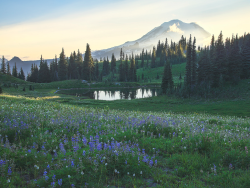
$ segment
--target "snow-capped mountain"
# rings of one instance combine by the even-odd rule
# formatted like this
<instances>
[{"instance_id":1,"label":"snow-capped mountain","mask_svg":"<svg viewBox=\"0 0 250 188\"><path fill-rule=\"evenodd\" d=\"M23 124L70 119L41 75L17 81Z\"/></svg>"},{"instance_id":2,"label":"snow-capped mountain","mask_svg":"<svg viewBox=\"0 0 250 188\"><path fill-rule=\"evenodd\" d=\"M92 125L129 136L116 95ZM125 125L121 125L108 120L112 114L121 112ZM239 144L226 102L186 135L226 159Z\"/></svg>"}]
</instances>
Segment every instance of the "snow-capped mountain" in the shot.
<instances>
[{"instance_id":1,"label":"snow-capped mountain","mask_svg":"<svg viewBox=\"0 0 250 188\"><path fill-rule=\"evenodd\" d=\"M206 40L212 35L206 31L196 23L185 23L179 20L172 20L168 22L165 22L159 26L157 27L156 27L140 38L134 41L129 41L124 43L124 44L114 47L102 50L93 51L91 55L95 58L106 57L112 57L111 56L113 52L118 59L120 53L121 47L125 53L129 54L133 52L136 54L141 52L142 49L152 50L153 46L157 46L156 45L159 40L164 43L167 37L169 45L172 39L173 42L178 42L180 39L182 35L188 39L189 39L191 33L192 39L196 36L197 45L203 46L205 40Z\"/></svg>"}]
</instances>

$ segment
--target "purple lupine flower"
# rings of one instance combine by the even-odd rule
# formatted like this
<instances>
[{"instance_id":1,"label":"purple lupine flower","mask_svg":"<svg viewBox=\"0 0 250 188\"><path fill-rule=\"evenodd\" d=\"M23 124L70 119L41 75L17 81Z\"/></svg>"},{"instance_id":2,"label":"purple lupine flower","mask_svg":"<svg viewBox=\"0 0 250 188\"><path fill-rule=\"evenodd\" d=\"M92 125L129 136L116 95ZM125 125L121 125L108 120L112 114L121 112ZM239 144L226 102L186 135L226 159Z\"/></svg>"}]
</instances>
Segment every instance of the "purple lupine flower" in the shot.
<instances>
[{"instance_id":1,"label":"purple lupine flower","mask_svg":"<svg viewBox=\"0 0 250 188\"><path fill-rule=\"evenodd\" d=\"M61 186L62 186L62 179L59 180L58 178L58 185Z\"/></svg>"},{"instance_id":2,"label":"purple lupine flower","mask_svg":"<svg viewBox=\"0 0 250 188\"><path fill-rule=\"evenodd\" d=\"M0 161L0 166L4 165L5 163L5 161L1 160Z\"/></svg>"},{"instance_id":3,"label":"purple lupine flower","mask_svg":"<svg viewBox=\"0 0 250 188\"><path fill-rule=\"evenodd\" d=\"M8 170L8 175L11 175L12 171L11 172L11 167L9 165Z\"/></svg>"},{"instance_id":4,"label":"purple lupine flower","mask_svg":"<svg viewBox=\"0 0 250 188\"><path fill-rule=\"evenodd\" d=\"M71 167L74 167L74 163L72 159L71 163Z\"/></svg>"},{"instance_id":5,"label":"purple lupine flower","mask_svg":"<svg viewBox=\"0 0 250 188\"><path fill-rule=\"evenodd\" d=\"M90 151L93 151L95 149L95 145L94 142L89 142Z\"/></svg>"},{"instance_id":6,"label":"purple lupine flower","mask_svg":"<svg viewBox=\"0 0 250 188\"><path fill-rule=\"evenodd\" d=\"M155 160L155 165L157 165L157 160Z\"/></svg>"},{"instance_id":7,"label":"purple lupine flower","mask_svg":"<svg viewBox=\"0 0 250 188\"><path fill-rule=\"evenodd\" d=\"M103 144L99 143L97 145L97 150L100 151L102 149L102 145Z\"/></svg>"},{"instance_id":8,"label":"purple lupine flower","mask_svg":"<svg viewBox=\"0 0 250 188\"><path fill-rule=\"evenodd\" d=\"M55 186L55 182L51 182L51 186L54 187Z\"/></svg>"},{"instance_id":9,"label":"purple lupine flower","mask_svg":"<svg viewBox=\"0 0 250 188\"><path fill-rule=\"evenodd\" d=\"M46 176L47 175L47 171L45 170L43 174L43 176Z\"/></svg>"},{"instance_id":10,"label":"purple lupine flower","mask_svg":"<svg viewBox=\"0 0 250 188\"><path fill-rule=\"evenodd\" d=\"M47 169L50 169L50 166L48 164Z\"/></svg>"},{"instance_id":11,"label":"purple lupine flower","mask_svg":"<svg viewBox=\"0 0 250 188\"><path fill-rule=\"evenodd\" d=\"M29 148L28 153L31 153L31 150Z\"/></svg>"},{"instance_id":12,"label":"purple lupine flower","mask_svg":"<svg viewBox=\"0 0 250 188\"><path fill-rule=\"evenodd\" d=\"M153 165L153 161L151 160L150 159L149 165L152 166Z\"/></svg>"},{"instance_id":13,"label":"purple lupine flower","mask_svg":"<svg viewBox=\"0 0 250 188\"><path fill-rule=\"evenodd\" d=\"M74 146L74 148L73 146L74 152L78 152L77 151L79 148L79 146Z\"/></svg>"},{"instance_id":14,"label":"purple lupine flower","mask_svg":"<svg viewBox=\"0 0 250 188\"><path fill-rule=\"evenodd\" d=\"M145 154L145 149L142 149L142 153Z\"/></svg>"},{"instance_id":15,"label":"purple lupine flower","mask_svg":"<svg viewBox=\"0 0 250 188\"><path fill-rule=\"evenodd\" d=\"M56 178L56 175L53 175L52 178L54 182Z\"/></svg>"},{"instance_id":16,"label":"purple lupine flower","mask_svg":"<svg viewBox=\"0 0 250 188\"><path fill-rule=\"evenodd\" d=\"M84 149L83 151L83 155L84 157L86 153Z\"/></svg>"},{"instance_id":17,"label":"purple lupine flower","mask_svg":"<svg viewBox=\"0 0 250 188\"><path fill-rule=\"evenodd\" d=\"M127 164L127 159L125 162L126 166Z\"/></svg>"}]
</instances>

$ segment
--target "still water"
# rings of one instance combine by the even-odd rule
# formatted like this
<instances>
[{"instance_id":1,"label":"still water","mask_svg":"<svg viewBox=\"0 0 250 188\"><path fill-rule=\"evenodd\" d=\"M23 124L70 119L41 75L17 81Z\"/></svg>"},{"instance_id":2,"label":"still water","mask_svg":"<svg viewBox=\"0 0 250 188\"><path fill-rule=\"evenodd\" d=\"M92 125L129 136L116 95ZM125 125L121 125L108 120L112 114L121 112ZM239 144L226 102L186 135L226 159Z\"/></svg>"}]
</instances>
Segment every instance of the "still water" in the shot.
<instances>
[{"instance_id":1,"label":"still water","mask_svg":"<svg viewBox=\"0 0 250 188\"><path fill-rule=\"evenodd\" d=\"M103 90L96 90L92 89L88 90L84 89L76 89L66 90L62 90L57 93L62 94L74 95L80 97L87 97L91 99L100 100L116 100L125 99L129 100L134 99L145 98L157 96L160 90L159 88L140 88L138 89L125 88L121 89Z\"/></svg>"}]
</instances>

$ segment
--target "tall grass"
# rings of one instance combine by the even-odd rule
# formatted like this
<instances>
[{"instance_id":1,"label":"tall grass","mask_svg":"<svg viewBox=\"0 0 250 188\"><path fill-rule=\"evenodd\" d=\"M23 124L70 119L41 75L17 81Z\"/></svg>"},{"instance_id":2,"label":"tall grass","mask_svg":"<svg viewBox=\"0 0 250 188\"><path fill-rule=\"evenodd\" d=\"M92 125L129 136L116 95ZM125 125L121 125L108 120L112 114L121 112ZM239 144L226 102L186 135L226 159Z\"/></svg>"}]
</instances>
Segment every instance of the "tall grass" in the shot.
<instances>
[{"instance_id":1,"label":"tall grass","mask_svg":"<svg viewBox=\"0 0 250 188\"><path fill-rule=\"evenodd\" d=\"M250 120L233 117L214 116L206 114L195 114L191 115L149 112L145 113L130 111L111 110L107 108L86 108L66 105L35 99L30 99L5 95L4 97L0 97L1 106L0 111L1 144L0 151L0 168L1 172L0 187L107 187L112 185L118 187L149 187L157 185L161 187L234 187L249 187L249 169L250 159L248 151L250 144L249 140L250 134Z\"/></svg>"}]
</instances>

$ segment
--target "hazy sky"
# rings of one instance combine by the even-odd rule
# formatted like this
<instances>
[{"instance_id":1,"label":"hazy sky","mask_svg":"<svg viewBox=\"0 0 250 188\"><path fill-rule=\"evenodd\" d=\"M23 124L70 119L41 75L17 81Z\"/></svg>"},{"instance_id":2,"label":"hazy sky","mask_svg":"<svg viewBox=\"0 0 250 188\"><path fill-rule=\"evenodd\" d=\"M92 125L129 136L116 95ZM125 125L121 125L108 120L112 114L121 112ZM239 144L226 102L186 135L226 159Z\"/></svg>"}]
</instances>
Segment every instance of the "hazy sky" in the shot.
<instances>
[{"instance_id":1,"label":"hazy sky","mask_svg":"<svg viewBox=\"0 0 250 188\"><path fill-rule=\"evenodd\" d=\"M250 32L250 26L249 22L250 14L250 0L205 0L201 1L193 0L153 0L90 0L92 1L81 0L0 0L0 56L4 55L9 61L13 56L17 56L24 60L38 60L42 54L45 59L53 59L56 53L58 57L63 47L67 56L72 52L79 49L83 53L86 48L86 43L89 43L91 50L98 50L107 48L122 44L127 41L132 41L141 37L154 28L173 19L178 19L186 23L195 22L209 32L217 37L222 30L224 38L231 37L233 33L242 35L246 32Z\"/></svg>"}]
</instances>

